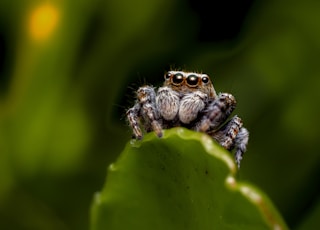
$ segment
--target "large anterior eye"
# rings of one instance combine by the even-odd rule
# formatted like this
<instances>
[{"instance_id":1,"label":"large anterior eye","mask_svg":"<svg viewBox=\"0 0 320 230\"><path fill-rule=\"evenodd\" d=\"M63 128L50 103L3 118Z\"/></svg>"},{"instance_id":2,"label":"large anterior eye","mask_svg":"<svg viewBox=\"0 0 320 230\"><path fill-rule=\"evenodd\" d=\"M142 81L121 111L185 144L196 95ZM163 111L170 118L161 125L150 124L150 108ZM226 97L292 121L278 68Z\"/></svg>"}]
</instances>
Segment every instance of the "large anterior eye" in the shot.
<instances>
[{"instance_id":1,"label":"large anterior eye","mask_svg":"<svg viewBox=\"0 0 320 230\"><path fill-rule=\"evenodd\" d=\"M198 83L198 77L197 76L192 74L193 75L189 75L187 78L187 84L191 86L196 86Z\"/></svg>"},{"instance_id":2,"label":"large anterior eye","mask_svg":"<svg viewBox=\"0 0 320 230\"><path fill-rule=\"evenodd\" d=\"M172 81L174 84L181 84L183 81L183 75L181 73L177 73L173 76Z\"/></svg>"}]
</instances>

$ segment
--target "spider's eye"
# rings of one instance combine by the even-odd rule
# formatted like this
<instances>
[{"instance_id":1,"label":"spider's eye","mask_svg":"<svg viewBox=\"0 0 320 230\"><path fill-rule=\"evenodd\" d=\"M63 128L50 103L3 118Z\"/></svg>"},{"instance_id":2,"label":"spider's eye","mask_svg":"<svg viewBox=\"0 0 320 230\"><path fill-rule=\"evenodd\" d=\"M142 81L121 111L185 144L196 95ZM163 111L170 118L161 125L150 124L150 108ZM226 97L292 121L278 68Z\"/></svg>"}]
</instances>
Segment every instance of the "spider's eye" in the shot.
<instances>
[{"instance_id":1,"label":"spider's eye","mask_svg":"<svg viewBox=\"0 0 320 230\"><path fill-rule=\"evenodd\" d=\"M207 76L203 76L205 77L202 77L202 82L206 84L207 83L209 82L209 78Z\"/></svg>"},{"instance_id":2,"label":"spider's eye","mask_svg":"<svg viewBox=\"0 0 320 230\"><path fill-rule=\"evenodd\" d=\"M168 72L168 73L165 74L165 78L166 80L171 79L169 78L173 75L172 74Z\"/></svg>"},{"instance_id":3,"label":"spider's eye","mask_svg":"<svg viewBox=\"0 0 320 230\"><path fill-rule=\"evenodd\" d=\"M183 79L183 75L181 73L177 73L173 76L172 81L174 84L178 84L182 83Z\"/></svg>"},{"instance_id":4,"label":"spider's eye","mask_svg":"<svg viewBox=\"0 0 320 230\"><path fill-rule=\"evenodd\" d=\"M191 86L196 86L198 83L198 77L195 75L189 75L187 78L187 84Z\"/></svg>"}]
</instances>

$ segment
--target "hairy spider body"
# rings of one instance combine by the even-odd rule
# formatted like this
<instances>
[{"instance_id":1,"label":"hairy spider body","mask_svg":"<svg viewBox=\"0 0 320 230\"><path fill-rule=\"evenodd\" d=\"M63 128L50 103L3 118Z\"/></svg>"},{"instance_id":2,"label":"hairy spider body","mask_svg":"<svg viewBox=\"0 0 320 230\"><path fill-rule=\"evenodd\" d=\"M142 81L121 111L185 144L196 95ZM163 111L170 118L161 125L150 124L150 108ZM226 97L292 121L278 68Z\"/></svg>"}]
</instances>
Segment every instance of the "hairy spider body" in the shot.
<instances>
[{"instance_id":1,"label":"hairy spider body","mask_svg":"<svg viewBox=\"0 0 320 230\"><path fill-rule=\"evenodd\" d=\"M142 126L145 132L149 132L154 131L160 138L162 135L162 129L166 129L179 126L186 127L193 130L206 133L214 139L227 150L235 149L235 161L240 168L240 162L247 146L249 135L248 131L244 128L241 119L237 116L232 117L228 122L227 120L236 106L236 100L231 94L225 93L219 93L218 96L208 75L196 73L179 71L169 71L165 76L165 80L164 85L157 90L153 87L148 85L140 87L137 91L137 100L134 106L127 111L127 117L135 138L142 139L143 135Z\"/></svg>"}]
</instances>

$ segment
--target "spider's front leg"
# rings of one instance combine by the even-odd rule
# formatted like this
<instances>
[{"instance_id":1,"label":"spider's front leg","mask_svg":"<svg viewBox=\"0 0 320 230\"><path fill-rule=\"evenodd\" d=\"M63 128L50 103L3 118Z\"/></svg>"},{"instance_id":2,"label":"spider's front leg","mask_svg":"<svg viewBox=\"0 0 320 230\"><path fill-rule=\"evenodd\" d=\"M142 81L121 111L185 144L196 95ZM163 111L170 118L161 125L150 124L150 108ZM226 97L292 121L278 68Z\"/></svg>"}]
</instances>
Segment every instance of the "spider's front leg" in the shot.
<instances>
[{"instance_id":1,"label":"spider's front leg","mask_svg":"<svg viewBox=\"0 0 320 230\"><path fill-rule=\"evenodd\" d=\"M138 139L142 139L142 132L139 126L139 116L141 116L144 127L147 132L154 131L160 138L162 135L162 128L159 122L159 115L156 106L155 98L156 94L153 87L149 86L142 86L137 91L137 101L134 107L130 108L127 112L127 116L129 123L132 128L134 136Z\"/></svg>"},{"instance_id":2,"label":"spider's front leg","mask_svg":"<svg viewBox=\"0 0 320 230\"><path fill-rule=\"evenodd\" d=\"M218 95L218 98L211 102L207 107L204 112L205 114L195 127L196 131L204 132L211 131L216 131L227 119L233 111L234 110L236 105L236 101L233 95L226 93L222 93Z\"/></svg>"},{"instance_id":3,"label":"spider's front leg","mask_svg":"<svg viewBox=\"0 0 320 230\"><path fill-rule=\"evenodd\" d=\"M138 139L142 139L142 132L139 126L139 120L138 116L140 112L140 109L141 107L139 103L136 103L132 108L128 109L126 113L127 119L132 129L134 137Z\"/></svg>"},{"instance_id":4,"label":"spider's front leg","mask_svg":"<svg viewBox=\"0 0 320 230\"><path fill-rule=\"evenodd\" d=\"M216 140L226 149L230 151L234 149L235 149L235 160L238 166L239 169L240 167L240 163L242 159L242 157L246 150L246 145L247 147L249 137L249 133L246 128L242 127L243 124L241 120L238 116L234 116L234 117L218 130L219 131L213 132L209 132L208 134L210 135Z\"/></svg>"},{"instance_id":5,"label":"spider's front leg","mask_svg":"<svg viewBox=\"0 0 320 230\"><path fill-rule=\"evenodd\" d=\"M197 130L202 132L206 132L221 144L225 149L229 150L236 149L235 160L240 169L240 162L244 153L246 150L247 142L248 144L249 133L246 129L242 127L242 121L238 116L234 116L233 118L220 128L220 127L227 119L235 108L236 104L235 98L231 94L223 93L218 96L218 98L211 103L206 110L206 115L202 119L197 126Z\"/></svg>"}]
</instances>

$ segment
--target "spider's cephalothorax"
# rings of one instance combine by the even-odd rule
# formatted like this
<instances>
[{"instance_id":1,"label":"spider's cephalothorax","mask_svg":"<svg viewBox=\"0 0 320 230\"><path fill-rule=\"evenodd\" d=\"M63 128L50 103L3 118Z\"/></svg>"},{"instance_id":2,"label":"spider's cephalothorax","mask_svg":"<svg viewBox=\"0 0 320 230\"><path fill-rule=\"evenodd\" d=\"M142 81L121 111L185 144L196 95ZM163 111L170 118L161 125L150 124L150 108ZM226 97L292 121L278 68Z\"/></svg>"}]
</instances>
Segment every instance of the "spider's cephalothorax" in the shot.
<instances>
[{"instance_id":1,"label":"spider's cephalothorax","mask_svg":"<svg viewBox=\"0 0 320 230\"><path fill-rule=\"evenodd\" d=\"M137 91L137 100L134 106L127 111L127 117L135 138L141 139L143 135L141 128L143 125L145 132L154 131L160 138L162 135L162 129L166 129L178 126L182 126L197 131L207 133L228 150L235 149L235 159L239 168L242 156L246 150L249 134L247 130L242 125L241 119L237 116L232 117L228 122L227 120L235 108L236 104L236 100L231 94L225 93L220 93L217 95L210 79L206 74L178 71L169 71L165 76L165 80L164 85L157 90L153 87L148 85L140 87Z\"/></svg>"}]
</instances>

